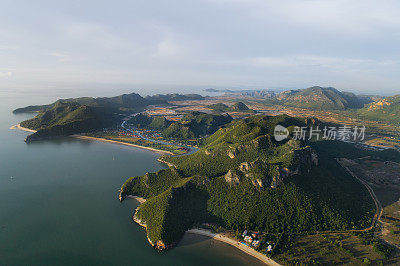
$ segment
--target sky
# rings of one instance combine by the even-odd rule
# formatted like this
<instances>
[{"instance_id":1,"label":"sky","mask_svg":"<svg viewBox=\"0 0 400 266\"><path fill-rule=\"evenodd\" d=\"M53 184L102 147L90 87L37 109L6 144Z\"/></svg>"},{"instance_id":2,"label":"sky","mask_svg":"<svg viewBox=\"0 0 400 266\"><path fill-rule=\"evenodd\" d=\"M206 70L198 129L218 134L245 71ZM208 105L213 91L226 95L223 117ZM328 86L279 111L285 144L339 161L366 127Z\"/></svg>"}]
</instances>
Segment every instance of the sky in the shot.
<instances>
[{"instance_id":1,"label":"sky","mask_svg":"<svg viewBox=\"0 0 400 266\"><path fill-rule=\"evenodd\" d=\"M304 88L315 85L328 86L358 93L376 93L391 94L400 93L400 1L376 0L207 0L157 0L105 1L99 0L37 1L0 0L0 90L64 90L80 86L110 88L118 86L130 88L153 87L223 87L260 89L273 88Z\"/></svg>"}]
</instances>

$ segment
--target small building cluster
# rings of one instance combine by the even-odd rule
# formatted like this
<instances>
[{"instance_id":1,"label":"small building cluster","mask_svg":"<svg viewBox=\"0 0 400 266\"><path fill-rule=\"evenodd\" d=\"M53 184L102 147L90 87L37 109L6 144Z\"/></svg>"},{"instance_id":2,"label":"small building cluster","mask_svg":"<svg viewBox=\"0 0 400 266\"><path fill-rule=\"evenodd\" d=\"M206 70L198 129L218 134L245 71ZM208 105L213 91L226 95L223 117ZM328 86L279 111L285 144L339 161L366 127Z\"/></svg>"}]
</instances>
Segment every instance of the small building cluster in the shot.
<instances>
[{"instance_id":1,"label":"small building cluster","mask_svg":"<svg viewBox=\"0 0 400 266\"><path fill-rule=\"evenodd\" d=\"M242 235L244 241L242 242L241 243L247 246L255 248L259 248L261 244L263 236L258 232L245 230ZM265 243L267 244L265 252L269 252L272 251L273 247L273 243L268 241Z\"/></svg>"},{"instance_id":2,"label":"small building cluster","mask_svg":"<svg viewBox=\"0 0 400 266\"><path fill-rule=\"evenodd\" d=\"M255 248L259 247L260 243L259 234L258 232L253 232L245 230L242 235L242 236L244 240L246 245L251 246Z\"/></svg>"},{"instance_id":3,"label":"small building cluster","mask_svg":"<svg viewBox=\"0 0 400 266\"><path fill-rule=\"evenodd\" d=\"M106 135L112 135L123 136L137 138L138 136L132 132L127 131L121 128L103 128L102 131L103 134Z\"/></svg>"}]
</instances>

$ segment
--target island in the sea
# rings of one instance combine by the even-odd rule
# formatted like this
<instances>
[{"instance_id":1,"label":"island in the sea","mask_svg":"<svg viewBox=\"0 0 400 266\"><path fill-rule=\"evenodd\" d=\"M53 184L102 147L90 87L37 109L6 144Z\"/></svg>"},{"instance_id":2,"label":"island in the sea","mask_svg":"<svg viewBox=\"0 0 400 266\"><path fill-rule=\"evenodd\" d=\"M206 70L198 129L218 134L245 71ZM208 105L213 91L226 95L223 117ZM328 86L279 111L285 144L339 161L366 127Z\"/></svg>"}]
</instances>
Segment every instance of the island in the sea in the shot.
<instances>
[{"instance_id":1,"label":"island in the sea","mask_svg":"<svg viewBox=\"0 0 400 266\"><path fill-rule=\"evenodd\" d=\"M313 87L303 90L292 90L279 93L252 91L228 92L224 95L209 97L193 94L169 94L143 97L134 93L115 97L63 99L48 105L20 108L13 112L38 112L37 117L21 122L20 126L35 131L25 140L29 142L62 136L76 136L138 146L164 153L158 160L166 165L166 169L127 179L120 189L119 201L134 197L146 200L134 211L133 220L146 228L148 241L160 251L174 247L188 230L213 236L217 233L222 237L230 239L239 246L249 248L283 263L336 263L335 259L323 254L328 245L337 256L350 263L364 259L361 255L355 255L345 241L362 242L372 257L367 260L377 262L389 259L397 245L391 240L378 237L384 207L394 203L390 200L382 206L379 193L375 193L371 186L377 188L376 180L368 180L356 173L355 167L363 167L365 160L384 163L393 167L400 161L400 154L395 146L370 145L368 141L393 137L392 145L396 145L396 138L389 127L384 127L381 123L390 123L396 128L398 121L394 118L376 121L383 107L394 113L398 110L398 97L390 97L386 100L376 96L360 96L338 91L332 88ZM322 137L322 130L309 138L295 138L292 133L298 128L331 128L339 125L342 121L350 125L361 121L368 123L370 132L364 142L358 143L342 140L329 140ZM281 139L274 138L277 126L287 129L288 137ZM302 245L311 246L320 252L303 251L298 248ZM384 182L391 182L393 175ZM392 195L400 195L397 190Z\"/></svg>"}]
</instances>

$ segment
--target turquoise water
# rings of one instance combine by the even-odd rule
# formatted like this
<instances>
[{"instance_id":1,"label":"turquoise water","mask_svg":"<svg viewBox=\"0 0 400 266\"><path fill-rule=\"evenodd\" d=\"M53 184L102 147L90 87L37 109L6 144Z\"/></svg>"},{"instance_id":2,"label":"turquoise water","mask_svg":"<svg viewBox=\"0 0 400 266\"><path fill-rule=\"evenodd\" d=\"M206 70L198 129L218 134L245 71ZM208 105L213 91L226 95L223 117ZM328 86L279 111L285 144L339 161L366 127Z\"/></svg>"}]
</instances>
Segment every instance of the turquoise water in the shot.
<instances>
[{"instance_id":1,"label":"turquoise water","mask_svg":"<svg viewBox=\"0 0 400 266\"><path fill-rule=\"evenodd\" d=\"M28 114L14 115L10 112L15 108L31 104L47 103L53 101L56 97L43 97L28 95L0 95L0 265L180 265L254 265L261 264L257 260L226 244L203 237L190 235L185 237L177 248L167 252L159 253L148 244L144 230L132 222L132 214L137 205L135 200L127 200L121 204L117 199L117 190L128 177L162 169L163 165L157 162L157 154L141 149L112 144L67 138L27 144L23 141L25 137L29 133L17 130L9 130L10 126L32 116Z\"/></svg>"}]
</instances>

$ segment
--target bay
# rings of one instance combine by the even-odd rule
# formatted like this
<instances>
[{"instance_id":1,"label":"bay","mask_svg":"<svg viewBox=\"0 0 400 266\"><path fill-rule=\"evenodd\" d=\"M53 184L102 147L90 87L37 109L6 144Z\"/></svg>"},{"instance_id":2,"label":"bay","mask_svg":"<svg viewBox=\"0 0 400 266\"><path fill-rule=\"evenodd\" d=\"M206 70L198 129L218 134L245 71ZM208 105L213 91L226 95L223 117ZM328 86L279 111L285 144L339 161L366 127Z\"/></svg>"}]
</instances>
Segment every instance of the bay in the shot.
<instances>
[{"instance_id":1,"label":"bay","mask_svg":"<svg viewBox=\"0 0 400 266\"><path fill-rule=\"evenodd\" d=\"M100 142L80 140L72 138L63 138L26 144L23 140L29 133L17 130L9 130L11 126L34 115L30 114L15 115L10 112L17 107L33 104L44 104L54 101L58 96L16 94L0 94L0 265L183 265L262 265L259 261L224 243L199 236L187 235L175 249L165 252L157 252L148 244L144 230L132 221L132 215L138 204L134 199L120 203L117 198L118 189L128 177L162 169L164 166L156 161L158 154L142 149Z\"/></svg>"}]
</instances>

